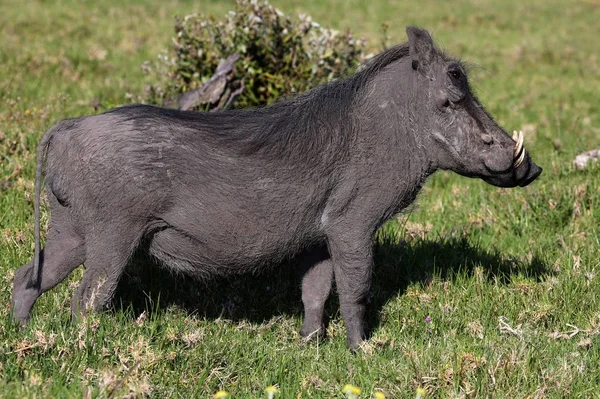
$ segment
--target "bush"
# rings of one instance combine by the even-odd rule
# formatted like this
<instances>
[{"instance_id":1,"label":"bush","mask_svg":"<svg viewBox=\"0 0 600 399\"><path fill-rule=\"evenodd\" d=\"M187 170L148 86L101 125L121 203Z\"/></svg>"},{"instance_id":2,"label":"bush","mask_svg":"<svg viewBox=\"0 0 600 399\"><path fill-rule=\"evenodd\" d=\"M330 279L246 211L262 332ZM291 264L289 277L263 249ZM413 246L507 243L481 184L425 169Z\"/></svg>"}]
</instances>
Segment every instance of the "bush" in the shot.
<instances>
[{"instance_id":1,"label":"bush","mask_svg":"<svg viewBox=\"0 0 600 399\"><path fill-rule=\"evenodd\" d=\"M154 63L146 62L143 67L155 83L147 88L143 99L147 102L158 104L171 103L183 93L198 89L208 82L215 73L220 62L235 54L240 55L233 68L227 75L227 86L225 91L243 87L233 106L239 108L271 103L281 96L288 96L351 73L365 58L365 43L363 39L355 39L350 32L341 33L323 27L316 23L308 16L301 14L297 20L291 19L265 1L247 0L238 0L235 11L229 12L223 20L197 15L190 15L176 20L172 56L163 55ZM210 104L201 105L195 108L206 109L223 107L223 102L212 100Z\"/></svg>"}]
</instances>

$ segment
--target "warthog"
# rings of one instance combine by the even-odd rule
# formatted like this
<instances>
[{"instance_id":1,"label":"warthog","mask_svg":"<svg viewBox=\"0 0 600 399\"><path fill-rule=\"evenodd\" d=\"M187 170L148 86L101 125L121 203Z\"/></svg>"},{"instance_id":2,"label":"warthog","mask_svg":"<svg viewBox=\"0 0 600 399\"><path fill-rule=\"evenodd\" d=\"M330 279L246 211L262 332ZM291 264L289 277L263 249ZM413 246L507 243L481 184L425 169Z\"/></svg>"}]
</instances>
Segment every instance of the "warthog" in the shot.
<instances>
[{"instance_id":1,"label":"warthog","mask_svg":"<svg viewBox=\"0 0 600 399\"><path fill-rule=\"evenodd\" d=\"M365 337L365 312L372 271L372 239L377 227L413 202L426 179L440 168L502 187L528 186L542 171L524 150L522 136L512 139L487 113L470 90L464 65L438 50L426 29L407 27L408 42L380 53L353 76L316 88L291 99L260 108L210 113L187 112L142 105L124 106L99 115L61 121L45 134L39 146L35 199L35 257L15 273L12 306L14 319L25 323L38 296L57 285L82 263L87 267L70 306L74 315L108 306L120 277L135 250L146 254L171 271L201 278L252 272L294 256L303 258L302 298L305 314L301 335L323 335L323 309L335 278L349 346L356 348ZM39 199L44 153L46 157L46 188L51 215L46 245L40 252Z\"/></svg>"}]
</instances>

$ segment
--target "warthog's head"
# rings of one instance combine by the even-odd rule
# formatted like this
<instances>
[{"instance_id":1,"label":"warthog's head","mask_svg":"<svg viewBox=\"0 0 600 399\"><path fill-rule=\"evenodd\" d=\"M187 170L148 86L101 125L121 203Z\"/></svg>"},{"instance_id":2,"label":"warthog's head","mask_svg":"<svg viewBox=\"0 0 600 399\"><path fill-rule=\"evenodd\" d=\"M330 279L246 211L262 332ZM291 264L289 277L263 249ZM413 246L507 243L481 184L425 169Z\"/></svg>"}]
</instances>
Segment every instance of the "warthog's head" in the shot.
<instances>
[{"instance_id":1,"label":"warthog's head","mask_svg":"<svg viewBox=\"0 0 600 399\"><path fill-rule=\"evenodd\" d=\"M515 133L512 137L505 132L484 109L470 89L465 68L461 63L447 56L437 49L428 31L410 26L407 30L409 42L409 73L415 74L419 87L411 93L418 110L419 118L426 132L426 144L429 158L433 160L438 168L451 170L468 177L478 177L491 184L502 187L526 186L541 174L542 169L533 162L523 147L523 133Z\"/></svg>"}]
</instances>

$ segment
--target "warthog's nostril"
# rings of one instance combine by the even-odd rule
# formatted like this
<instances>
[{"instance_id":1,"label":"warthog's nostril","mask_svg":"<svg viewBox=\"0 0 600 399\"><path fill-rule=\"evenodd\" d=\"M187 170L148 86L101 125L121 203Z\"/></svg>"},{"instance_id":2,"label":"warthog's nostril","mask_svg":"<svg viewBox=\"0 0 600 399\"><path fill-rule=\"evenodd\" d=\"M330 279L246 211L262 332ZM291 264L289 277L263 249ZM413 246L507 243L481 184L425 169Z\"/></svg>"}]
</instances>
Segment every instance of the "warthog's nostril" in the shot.
<instances>
[{"instance_id":1,"label":"warthog's nostril","mask_svg":"<svg viewBox=\"0 0 600 399\"><path fill-rule=\"evenodd\" d=\"M482 133L481 138L485 144L489 144L488 145L493 143L493 137L491 135L487 134L483 134Z\"/></svg>"}]
</instances>

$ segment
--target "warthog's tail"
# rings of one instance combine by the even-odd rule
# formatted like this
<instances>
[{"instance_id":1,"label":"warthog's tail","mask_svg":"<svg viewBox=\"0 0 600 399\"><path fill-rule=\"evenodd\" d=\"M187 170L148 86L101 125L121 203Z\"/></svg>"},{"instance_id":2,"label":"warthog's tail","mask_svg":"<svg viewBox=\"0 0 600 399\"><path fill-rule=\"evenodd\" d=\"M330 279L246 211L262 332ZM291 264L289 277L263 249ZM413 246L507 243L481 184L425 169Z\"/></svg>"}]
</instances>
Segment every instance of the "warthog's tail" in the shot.
<instances>
[{"instance_id":1,"label":"warthog's tail","mask_svg":"<svg viewBox=\"0 0 600 399\"><path fill-rule=\"evenodd\" d=\"M35 222L35 250L32 273L30 277L30 286L39 286L40 282L40 239L40 201L42 181L42 170L47 146L55 131L57 131L60 124L58 124L47 131L43 136L40 142L38 150L35 183L34 215Z\"/></svg>"}]
</instances>

